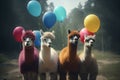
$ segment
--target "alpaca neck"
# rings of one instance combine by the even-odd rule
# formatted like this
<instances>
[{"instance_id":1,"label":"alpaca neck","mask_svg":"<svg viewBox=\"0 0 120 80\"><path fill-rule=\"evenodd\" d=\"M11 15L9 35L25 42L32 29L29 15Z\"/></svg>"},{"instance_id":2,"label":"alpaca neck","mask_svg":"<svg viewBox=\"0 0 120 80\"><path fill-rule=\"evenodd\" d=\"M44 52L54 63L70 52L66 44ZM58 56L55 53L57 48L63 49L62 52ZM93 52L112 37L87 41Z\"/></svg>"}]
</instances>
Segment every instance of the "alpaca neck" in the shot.
<instances>
[{"instance_id":1,"label":"alpaca neck","mask_svg":"<svg viewBox=\"0 0 120 80\"><path fill-rule=\"evenodd\" d=\"M51 48L43 45L41 47L41 55L43 59L43 60L47 60L50 59L50 52Z\"/></svg>"},{"instance_id":2,"label":"alpaca neck","mask_svg":"<svg viewBox=\"0 0 120 80\"><path fill-rule=\"evenodd\" d=\"M70 59L76 58L75 57L77 53L77 45L69 44L68 45L68 54Z\"/></svg>"},{"instance_id":3,"label":"alpaca neck","mask_svg":"<svg viewBox=\"0 0 120 80\"><path fill-rule=\"evenodd\" d=\"M91 57L91 51L92 47L88 47L84 46L84 57L86 58L87 57Z\"/></svg>"},{"instance_id":4,"label":"alpaca neck","mask_svg":"<svg viewBox=\"0 0 120 80\"><path fill-rule=\"evenodd\" d=\"M25 48L24 52L25 50L24 54L25 52L25 59L26 63L31 63L33 61L34 57L33 58L34 54L34 47L28 47L30 48Z\"/></svg>"}]
</instances>

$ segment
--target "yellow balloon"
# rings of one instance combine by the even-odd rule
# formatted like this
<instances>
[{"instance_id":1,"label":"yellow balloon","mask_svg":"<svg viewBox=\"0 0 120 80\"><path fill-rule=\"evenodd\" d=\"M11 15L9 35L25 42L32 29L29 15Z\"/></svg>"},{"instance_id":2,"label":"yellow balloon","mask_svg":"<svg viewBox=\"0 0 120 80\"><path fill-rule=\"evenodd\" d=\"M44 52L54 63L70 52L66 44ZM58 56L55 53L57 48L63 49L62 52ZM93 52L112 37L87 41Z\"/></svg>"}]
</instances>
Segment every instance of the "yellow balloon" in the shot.
<instances>
[{"instance_id":1,"label":"yellow balloon","mask_svg":"<svg viewBox=\"0 0 120 80\"><path fill-rule=\"evenodd\" d=\"M100 22L99 18L95 15L93 14L89 14L91 15L86 16L84 20L84 25L87 29L88 31L93 32L97 32L100 27Z\"/></svg>"}]
</instances>

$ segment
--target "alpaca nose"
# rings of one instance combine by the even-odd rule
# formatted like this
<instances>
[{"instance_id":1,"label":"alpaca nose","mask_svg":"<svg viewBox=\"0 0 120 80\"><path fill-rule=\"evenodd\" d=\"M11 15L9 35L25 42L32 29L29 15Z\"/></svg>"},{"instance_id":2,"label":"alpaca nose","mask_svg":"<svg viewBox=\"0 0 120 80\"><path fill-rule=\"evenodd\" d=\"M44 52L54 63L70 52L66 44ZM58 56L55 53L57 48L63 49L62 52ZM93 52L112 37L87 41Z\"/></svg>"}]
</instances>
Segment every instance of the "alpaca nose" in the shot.
<instances>
[{"instance_id":1,"label":"alpaca nose","mask_svg":"<svg viewBox=\"0 0 120 80\"><path fill-rule=\"evenodd\" d=\"M95 41L91 40L90 39L90 43L93 43Z\"/></svg>"},{"instance_id":2,"label":"alpaca nose","mask_svg":"<svg viewBox=\"0 0 120 80\"><path fill-rule=\"evenodd\" d=\"M51 39L48 39L48 44L50 48L52 43Z\"/></svg>"}]
</instances>

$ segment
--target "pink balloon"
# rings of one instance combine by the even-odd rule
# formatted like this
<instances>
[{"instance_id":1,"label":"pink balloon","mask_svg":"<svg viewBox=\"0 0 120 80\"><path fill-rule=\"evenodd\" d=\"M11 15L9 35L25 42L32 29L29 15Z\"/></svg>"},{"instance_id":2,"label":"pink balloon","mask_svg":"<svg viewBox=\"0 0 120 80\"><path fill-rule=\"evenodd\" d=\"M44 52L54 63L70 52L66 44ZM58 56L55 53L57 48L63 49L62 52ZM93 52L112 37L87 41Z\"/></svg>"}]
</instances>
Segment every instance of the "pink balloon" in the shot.
<instances>
[{"instance_id":1,"label":"pink balloon","mask_svg":"<svg viewBox=\"0 0 120 80\"><path fill-rule=\"evenodd\" d=\"M94 35L94 33L93 32L89 32L86 28L85 28L81 29L81 30L79 34L80 34L80 40L83 44L84 42L84 36L87 35Z\"/></svg>"},{"instance_id":2,"label":"pink balloon","mask_svg":"<svg viewBox=\"0 0 120 80\"><path fill-rule=\"evenodd\" d=\"M13 31L13 35L14 37L17 42L22 42L21 37L23 33L24 29L22 26L17 26L19 27L15 27Z\"/></svg>"}]
</instances>

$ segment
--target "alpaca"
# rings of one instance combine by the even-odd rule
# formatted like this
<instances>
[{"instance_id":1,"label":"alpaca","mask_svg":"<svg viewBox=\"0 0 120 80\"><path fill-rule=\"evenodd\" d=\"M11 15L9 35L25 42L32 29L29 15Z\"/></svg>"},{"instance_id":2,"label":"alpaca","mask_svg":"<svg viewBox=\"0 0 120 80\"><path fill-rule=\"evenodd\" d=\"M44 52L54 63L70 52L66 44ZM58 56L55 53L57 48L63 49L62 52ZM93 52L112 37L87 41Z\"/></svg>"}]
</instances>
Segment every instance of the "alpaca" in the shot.
<instances>
[{"instance_id":1,"label":"alpaca","mask_svg":"<svg viewBox=\"0 0 120 80\"><path fill-rule=\"evenodd\" d=\"M96 80L96 79L98 72L98 67L97 62L94 56L91 52L93 44L95 41L95 35L88 35L90 36L85 35L85 38L84 43L85 41L84 45L84 49L83 53L82 53L79 55L81 62L80 74L81 80Z\"/></svg>"},{"instance_id":2,"label":"alpaca","mask_svg":"<svg viewBox=\"0 0 120 80\"><path fill-rule=\"evenodd\" d=\"M66 80L66 76L68 72L69 80L78 80L78 73L80 66L79 64L80 62L79 56L77 54L77 46L80 35L79 36L79 31L73 30L74 31L68 30L68 43L66 47L62 49L59 55L59 67L58 65L59 69L58 68L59 72L59 79L62 80Z\"/></svg>"},{"instance_id":3,"label":"alpaca","mask_svg":"<svg viewBox=\"0 0 120 80\"><path fill-rule=\"evenodd\" d=\"M38 80L38 65L39 57L38 53L39 53L37 49L34 47L34 43L35 37L33 33L31 33L33 32L29 30L25 32L24 32L22 36L22 42L23 48L19 55L19 63L18 61L19 65L20 71L23 75L23 77L24 79L22 80Z\"/></svg>"},{"instance_id":4,"label":"alpaca","mask_svg":"<svg viewBox=\"0 0 120 80\"><path fill-rule=\"evenodd\" d=\"M52 43L52 40L55 39L54 32L55 31L49 32L44 32L41 30L40 29L41 39L41 48L39 54L39 70L40 80L46 80L46 74L47 72L50 76L50 80L57 80L57 74L58 60L58 53L55 51L56 50L51 47Z\"/></svg>"}]
</instances>

